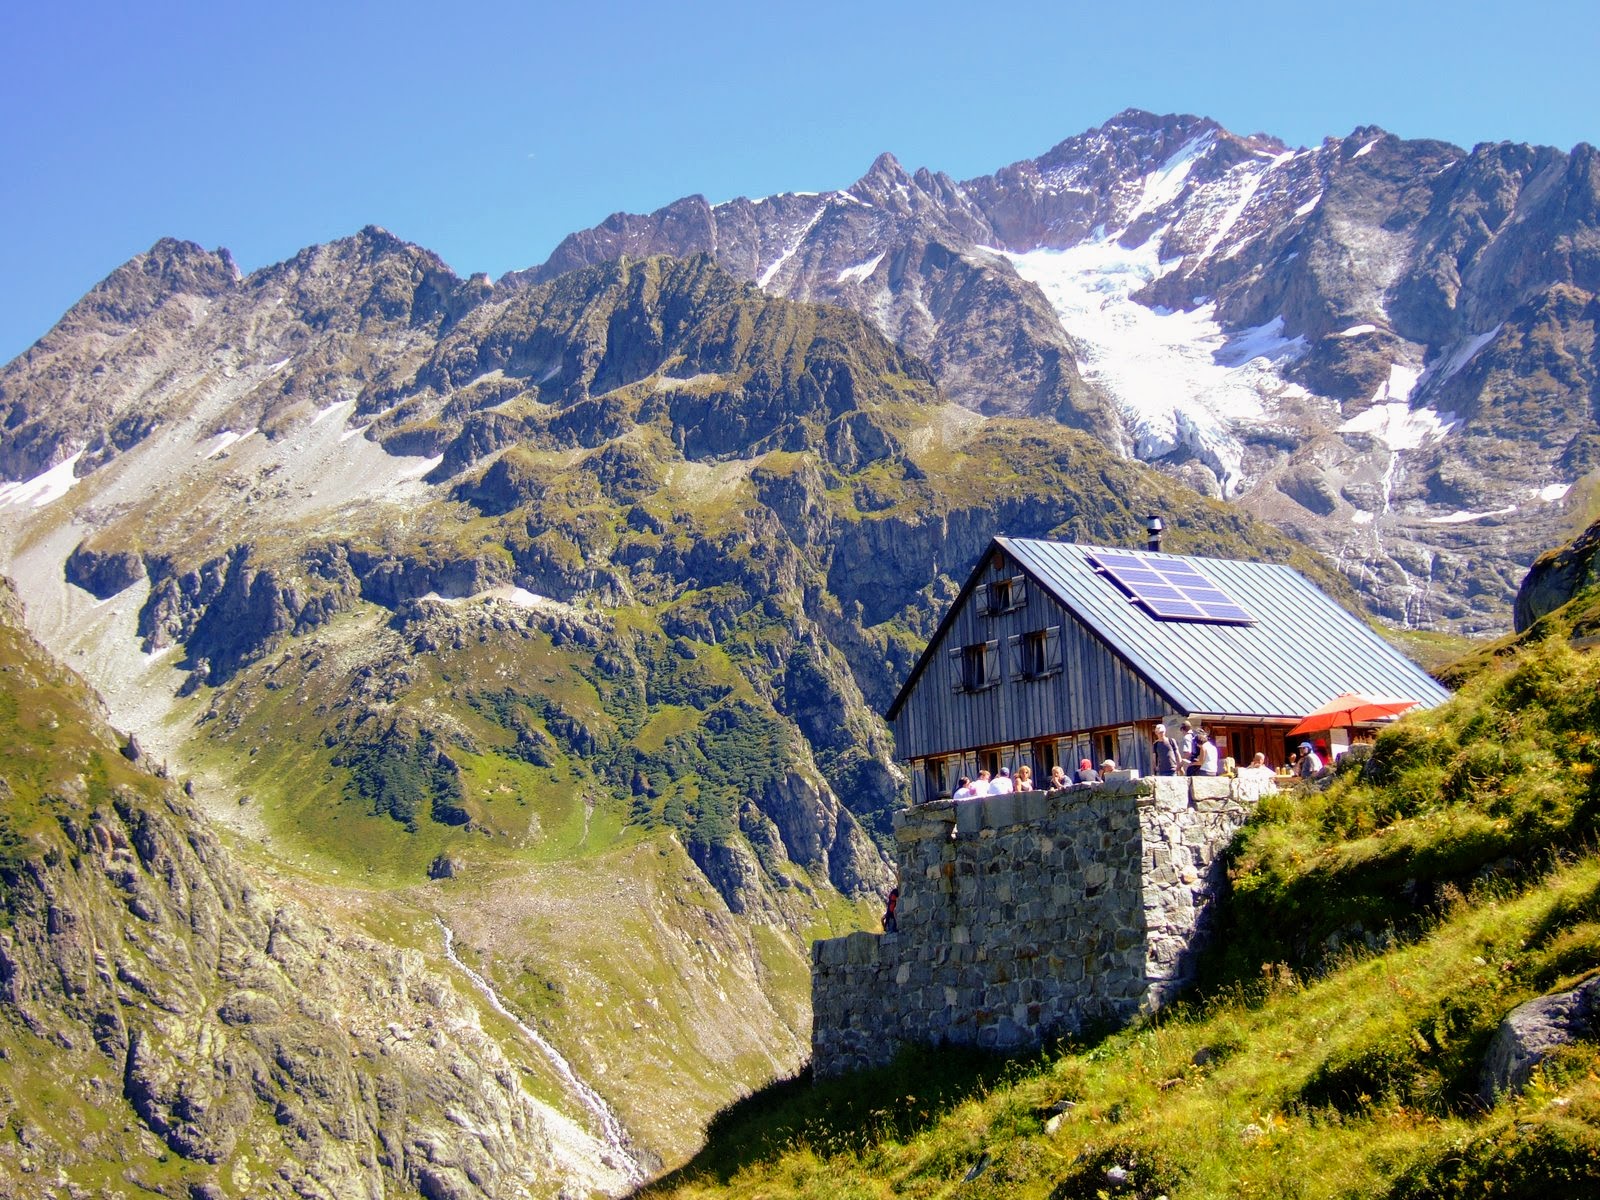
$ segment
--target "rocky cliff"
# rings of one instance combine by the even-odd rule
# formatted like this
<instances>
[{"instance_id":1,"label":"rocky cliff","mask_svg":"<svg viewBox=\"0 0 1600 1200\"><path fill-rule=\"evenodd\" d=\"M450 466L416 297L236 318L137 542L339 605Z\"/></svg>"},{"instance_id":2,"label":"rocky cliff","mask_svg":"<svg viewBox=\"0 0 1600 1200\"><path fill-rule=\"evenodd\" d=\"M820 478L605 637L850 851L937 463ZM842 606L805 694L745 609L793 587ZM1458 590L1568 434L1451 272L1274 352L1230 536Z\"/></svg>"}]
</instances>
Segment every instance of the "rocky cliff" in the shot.
<instances>
[{"instance_id":1,"label":"rocky cliff","mask_svg":"<svg viewBox=\"0 0 1600 1200\"><path fill-rule=\"evenodd\" d=\"M0 732L8 746L0 787L0 1043L7 1068L0 1106L12 1135L0 1149L0 1190L9 1195L304 1196L308 1195L533 1196L622 1190L641 1173L628 1144L614 1144L530 1091L526 1050L505 1051L436 959L381 943L323 909L316 889L272 881L228 852L177 786L130 762L106 730L88 689L18 631L19 609L8 588L0 599Z\"/></svg>"}]
</instances>

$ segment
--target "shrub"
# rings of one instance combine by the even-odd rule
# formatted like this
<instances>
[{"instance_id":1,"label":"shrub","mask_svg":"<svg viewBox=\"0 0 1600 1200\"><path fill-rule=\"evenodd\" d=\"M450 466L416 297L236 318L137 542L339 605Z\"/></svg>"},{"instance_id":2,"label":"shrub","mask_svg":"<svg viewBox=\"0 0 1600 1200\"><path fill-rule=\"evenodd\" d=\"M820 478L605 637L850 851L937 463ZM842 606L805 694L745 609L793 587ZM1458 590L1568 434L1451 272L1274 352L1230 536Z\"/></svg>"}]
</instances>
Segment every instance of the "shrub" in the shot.
<instances>
[{"instance_id":1,"label":"shrub","mask_svg":"<svg viewBox=\"0 0 1600 1200\"><path fill-rule=\"evenodd\" d=\"M1600 1193L1600 1129L1577 1121L1550 1120L1535 1124L1508 1120L1489 1132L1434 1152L1400 1177L1389 1193L1389 1200L1563 1200L1582 1200Z\"/></svg>"}]
</instances>

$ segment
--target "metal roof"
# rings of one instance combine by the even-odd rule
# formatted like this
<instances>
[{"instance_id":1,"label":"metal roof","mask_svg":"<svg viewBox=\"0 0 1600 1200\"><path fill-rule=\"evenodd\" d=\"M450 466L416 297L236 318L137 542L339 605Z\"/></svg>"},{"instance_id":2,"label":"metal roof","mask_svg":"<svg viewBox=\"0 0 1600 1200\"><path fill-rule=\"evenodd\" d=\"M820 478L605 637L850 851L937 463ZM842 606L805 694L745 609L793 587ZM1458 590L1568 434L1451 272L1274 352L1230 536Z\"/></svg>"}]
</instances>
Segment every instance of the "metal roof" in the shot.
<instances>
[{"instance_id":1,"label":"metal roof","mask_svg":"<svg viewBox=\"0 0 1600 1200\"><path fill-rule=\"evenodd\" d=\"M1153 558L1191 564L1203 572L1255 618L1251 625L1157 619L1135 602L1088 560L1090 555L1126 550L1033 539L998 537L993 542L1012 556L1026 573L1172 701L1177 711L1189 714L1300 718L1339 693L1354 691L1414 699L1427 708L1446 700L1449 691L1293 568L1277 564L1142 552ZM920 661L906 685L908 690L923 665Z\"/></svg>"}]
</instances>

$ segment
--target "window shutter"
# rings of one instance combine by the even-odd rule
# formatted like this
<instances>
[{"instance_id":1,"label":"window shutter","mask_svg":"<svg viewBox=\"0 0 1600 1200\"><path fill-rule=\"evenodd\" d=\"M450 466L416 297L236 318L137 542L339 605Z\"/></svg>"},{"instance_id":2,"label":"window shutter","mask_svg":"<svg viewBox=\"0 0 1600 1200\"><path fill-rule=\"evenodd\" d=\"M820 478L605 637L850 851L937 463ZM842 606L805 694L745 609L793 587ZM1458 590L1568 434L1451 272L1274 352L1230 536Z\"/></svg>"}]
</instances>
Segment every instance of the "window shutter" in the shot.
<instances>
[{"instance_id":1,"label":"window shutter","mask_svg":"<svg viewBox=\"0 0 1600 1200\"><path fill-rule=\"evenodd\" d=\"M992 686L998 684L1000 677L1000 657L998 651L998 639L992 639L985 642L984 647L984 659L985 677L983 686Z\"/></svg>"},{"instance_id":2,"label":"window shutter","mask_svg":"<svg viewBox=\"0 0 1600 1200\"><path fill-rule=\"evenodd\" d=\"M951 690L957 692L964 691L963 662L963 648L958 646L950 648L947 652L950 664Z\"/></svg>"},{"instance_id":3,"label":"window shutter","mask_svg":"<svg viewBox=\"0 0 1600 1200\"><path fill-rule=\"evenodd\" d=\"M1062 668L1061 645L1061 627L1058 625L1045 628L1044 637L1042 672L1046 673L1058 671Z\"/></svg>"},{"instance_id":4,"label":"window shutter","mask_svg":"<svg viewBox=\"0 0 1600 1200\"><path fill-rule=\"evenodd\" d=\"M974 599L976 610L981 614L988 614L990 610L990 589L988 584L980 584L975 588Z\"/></svg>"},{"instance_id":5,"label":"window shutter","mask_svg":"<svg viewBox=\"0 0 1600 1200\"><path fill-rule=\"evenodd\" d=\"M1007 656L1009 677L1014 680L1025 678L1025 673L1022 655L1022 635L1014 634L1007 637L1008 656Z\"/></svg>"},{"instance_id":6,"label":"window shutter","mask_svg":"<svg viewBox=\"0 0 1600 1200\"><path fill-rule=\"evenodd\" d=\"M1010 607L1014 609L1023 607L1026 603L1026 576L1018 575L1011 578L1010 583Z\"/></svg>"}]
</instances>

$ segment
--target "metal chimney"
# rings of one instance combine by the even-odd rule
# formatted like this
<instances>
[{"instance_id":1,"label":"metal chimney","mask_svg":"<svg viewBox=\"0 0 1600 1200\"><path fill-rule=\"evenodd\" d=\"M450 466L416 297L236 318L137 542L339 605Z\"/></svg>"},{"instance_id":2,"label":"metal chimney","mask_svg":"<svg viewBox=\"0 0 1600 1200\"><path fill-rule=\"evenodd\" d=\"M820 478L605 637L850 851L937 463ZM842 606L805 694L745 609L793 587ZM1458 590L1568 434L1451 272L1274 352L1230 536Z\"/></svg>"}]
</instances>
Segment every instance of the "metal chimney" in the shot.
<instances>
[{"instance_id":1,"label":"metal chimney","mask_svg":"<svg viewBox=\"0 0 1600 1200\"><path fill-rule=\"evenodd\" d=\"M1162 519L1159 515L1152 514L1147 517L1147 531L1148 535L1147 550L1154 552L1160 552L1162 543L1162 536L1164 527Z\"/></svg>"}]
</instances>

